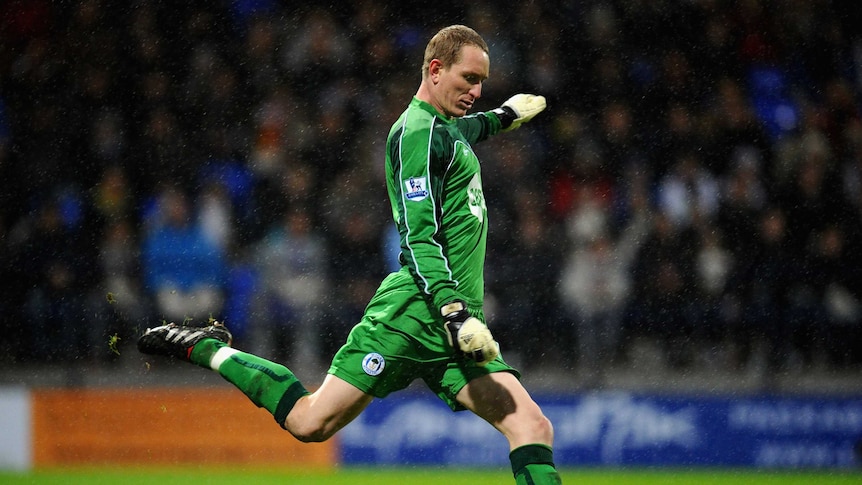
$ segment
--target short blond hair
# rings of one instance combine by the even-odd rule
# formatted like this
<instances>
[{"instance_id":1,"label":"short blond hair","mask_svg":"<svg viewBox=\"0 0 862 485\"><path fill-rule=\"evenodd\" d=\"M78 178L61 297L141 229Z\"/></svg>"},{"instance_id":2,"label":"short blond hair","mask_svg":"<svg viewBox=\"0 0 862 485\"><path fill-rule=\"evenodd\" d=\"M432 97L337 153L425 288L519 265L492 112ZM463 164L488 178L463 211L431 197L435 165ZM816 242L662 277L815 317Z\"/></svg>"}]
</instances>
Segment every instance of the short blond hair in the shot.
<instances>
[{"instance_id":1,"label":"short blond hair","mask_svg":"<svg viewBox=\"0 0 862 485\"><path fill-rule=\"evenodd\" d=\"M441 29L431 38L426 47L421 71L423 79L427 76L430 62L434 59L438 59L442 63L443 67L448 67L456 63L460 60L461 50L465 45L472 45L481 49L487 54L489 54L489 49L487 44L484 40L476 31L469 27L462 25L451 25Z\"/></svg>"}]
</instances>

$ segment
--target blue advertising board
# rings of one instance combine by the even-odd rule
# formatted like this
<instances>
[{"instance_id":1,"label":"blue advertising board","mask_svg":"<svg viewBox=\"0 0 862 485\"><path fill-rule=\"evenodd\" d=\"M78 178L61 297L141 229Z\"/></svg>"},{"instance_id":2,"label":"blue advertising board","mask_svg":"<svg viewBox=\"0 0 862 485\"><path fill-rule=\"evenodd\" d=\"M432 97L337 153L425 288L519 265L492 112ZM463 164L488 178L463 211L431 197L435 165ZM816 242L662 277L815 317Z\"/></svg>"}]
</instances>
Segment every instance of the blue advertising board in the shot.
<instances>
[{"instance_id":1,"label":"blue advertising board","mask_svg":"<svg viewBox=\"0 0 862 485\"><path fill-rule=\"evenodd\" d=\"M619 392L599 392L585 394L535 397L555 427L555 462L561 466L675 466L791 468L849 468L861 465L853 450L862 439L862 398L817 398L653 396ZM386 465L508 466L508 446L504 438L487 423L468 412L453 413L432 395L406 392L373 402L361 416L339 433L343 464Z\"/></svg>"}]
</instances>

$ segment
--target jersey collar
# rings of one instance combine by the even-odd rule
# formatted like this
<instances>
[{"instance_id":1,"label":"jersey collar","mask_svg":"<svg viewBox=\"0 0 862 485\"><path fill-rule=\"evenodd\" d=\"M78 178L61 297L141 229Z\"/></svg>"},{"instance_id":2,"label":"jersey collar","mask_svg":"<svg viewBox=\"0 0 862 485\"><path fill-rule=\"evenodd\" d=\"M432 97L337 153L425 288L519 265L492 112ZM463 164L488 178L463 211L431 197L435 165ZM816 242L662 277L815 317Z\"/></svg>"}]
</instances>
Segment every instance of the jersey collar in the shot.
<instances>
[{"instance_id":1,"label":"jersey collar","mask_svg":"<svg viewBox=\"0 0 862 485\"><path fill-rule=\"evenodd\" d=\"M441 113L434 107L429 103L422 100L414 96L410 104L411 107L415 107L423 110L438 118L442 121L446 123L451 123L455 121L447 117Z\"/></svg>"}]
</instances>

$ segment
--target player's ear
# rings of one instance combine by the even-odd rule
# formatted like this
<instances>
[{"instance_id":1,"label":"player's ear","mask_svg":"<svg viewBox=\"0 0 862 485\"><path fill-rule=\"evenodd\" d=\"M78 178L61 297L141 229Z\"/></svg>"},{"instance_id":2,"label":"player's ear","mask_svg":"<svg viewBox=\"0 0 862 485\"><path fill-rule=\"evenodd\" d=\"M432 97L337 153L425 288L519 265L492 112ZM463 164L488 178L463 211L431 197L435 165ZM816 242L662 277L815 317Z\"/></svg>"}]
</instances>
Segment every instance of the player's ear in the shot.
<instances>
[{"instance_id":1,"label":"player's ear","mask_svg":"<svg viewBox=\"0 0 862 485\"><path fill-rule=\"evenodd\" d=\"M441 69L442 70L443 66L442 62L438 59L432 59L429 63L428 71L430 79L435 83L437 82Z\"/></svg>"}]
</instances>

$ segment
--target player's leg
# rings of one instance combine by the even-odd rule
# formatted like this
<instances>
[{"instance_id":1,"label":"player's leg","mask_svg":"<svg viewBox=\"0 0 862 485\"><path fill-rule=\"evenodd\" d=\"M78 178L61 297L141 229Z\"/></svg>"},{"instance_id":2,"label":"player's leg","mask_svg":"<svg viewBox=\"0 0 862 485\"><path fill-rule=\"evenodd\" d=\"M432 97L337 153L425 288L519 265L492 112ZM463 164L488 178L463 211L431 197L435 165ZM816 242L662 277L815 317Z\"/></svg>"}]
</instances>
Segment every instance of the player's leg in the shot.
<instances>
[{"instance_id":1,"label":"player's leg","mask_svg":"<svg viewBox=\"0 0 862 485\"><path fill-rule=\"evenodd\" d=\"M284 427L299 440L305 442L316 442L325 441L358 416L368 405L373 400L372 396L360 390L353 385L331 374L327 374L322 384L314 393L304 396L297 401L287 416Z\"/></svg>"},{"instance_id":2,"label":"player's leg","mask_svg":"<svg viewBox=\"0 0 862 485\"><path fill-rule=\"evenodd\" d=\"M550 422L517 378L509 372L495 372L471 380L457 395L457 400L467 408L490 423L506 437L510 446L510 459L517 484L530 484L541 485L562 483L554 466L552 449L553 439L553 429Z\"/></svg>"},{"instance_id":3,"label":"player's leg","mask_svg":"<svg viewBox=\"0 0 862 485\"><path fill-rule=\"evenodd\" d=\"M326 440L356 417L371 401L372 397L346 382L332 375L327 375L322 385L313 393L309 393L292 372L285 366L227 346L221 342L207 340L196 346L191 355L193 362L202 363L206 361L207 346L211 345L217 349L212 355L209 366L242 391L257 405L270 411L280 425L302 442L318 442Z\"/></svg>"},{"instance_id":4,"label":"player's leg","mask_svg":"<svg viewBox=\"0 0 862 485\"><path fill-rule=\"evenodd\" d=\"M230 347L231 335L224 326L217 323L206 327L183 326L172 324L147 330L138 342L139 351L147 354L170 355L216 371L240 390L255 404L268 410L280 425L302 441L322 441L328 438L358 415L373 400L370 396L340 379L328 375L321 387L314 393L309 393L293 373L285 366Z\"/></svg>"}]
</instances>

